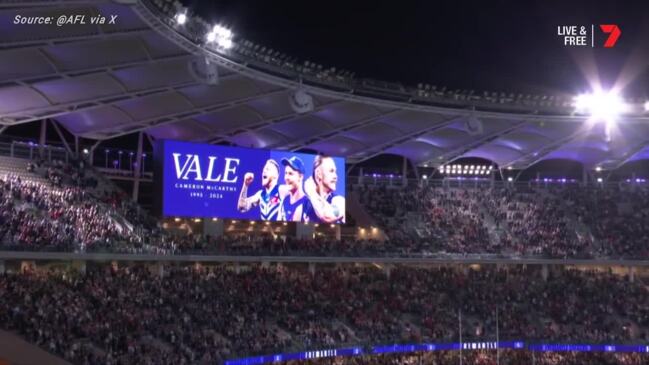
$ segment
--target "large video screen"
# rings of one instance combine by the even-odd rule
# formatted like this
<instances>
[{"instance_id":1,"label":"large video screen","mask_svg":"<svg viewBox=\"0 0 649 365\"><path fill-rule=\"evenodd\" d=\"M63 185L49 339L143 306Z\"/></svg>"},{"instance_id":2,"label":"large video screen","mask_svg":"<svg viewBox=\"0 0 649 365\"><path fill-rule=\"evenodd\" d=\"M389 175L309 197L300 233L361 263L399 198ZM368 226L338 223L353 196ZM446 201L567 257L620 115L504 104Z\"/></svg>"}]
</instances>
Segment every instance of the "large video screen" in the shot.
<instances>
[{"instance_id":1,"label":"large video screen","mask_svg":"<svg viewBox=\"0 0 649 365\"><path fill-rule=\"evenodd\" d=\"M345 222L345 159L338 157L279 151L199 144L168 140L157 141L155 148L156 172L156 181L161 188L162 215L168 217L224 218L254 220L339 224Z\"/></svg>"}]
</instances>

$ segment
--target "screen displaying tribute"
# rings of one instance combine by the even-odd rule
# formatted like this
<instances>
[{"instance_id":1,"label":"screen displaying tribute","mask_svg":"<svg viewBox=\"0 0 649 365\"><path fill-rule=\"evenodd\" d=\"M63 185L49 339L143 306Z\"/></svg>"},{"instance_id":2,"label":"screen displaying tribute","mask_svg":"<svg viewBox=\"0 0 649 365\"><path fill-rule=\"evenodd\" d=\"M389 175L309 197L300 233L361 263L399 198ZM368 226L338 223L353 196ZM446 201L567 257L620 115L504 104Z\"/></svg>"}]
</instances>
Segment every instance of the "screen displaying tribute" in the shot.
<instances>
[{"instance_id":1,"label":"screen displaying tribute","mask_svg":"<svg viewBox=\"0 0 649 365\"><path fill-rule=\"evenodd\" d=\"M280 151L200 144L168 140L157 141L155 148L156 179L161 189L161 207L163 216L170 217L230 218L235 219L337 224L345 223L345 159L337 157Z\"/></svg>"}]
</instances>

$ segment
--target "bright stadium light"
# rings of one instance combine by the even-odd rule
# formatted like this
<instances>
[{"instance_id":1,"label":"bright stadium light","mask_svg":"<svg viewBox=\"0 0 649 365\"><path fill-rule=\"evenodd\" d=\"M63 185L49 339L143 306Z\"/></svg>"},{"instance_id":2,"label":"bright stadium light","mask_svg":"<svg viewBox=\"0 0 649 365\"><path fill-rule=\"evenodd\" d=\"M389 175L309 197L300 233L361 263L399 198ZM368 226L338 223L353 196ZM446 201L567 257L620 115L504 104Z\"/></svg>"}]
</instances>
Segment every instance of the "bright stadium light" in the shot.
<instances>
[{"instance_id":1,"label":"bright stadium light","mask_svg":"<svg viewBox=\"0 0 649 365\"><path fill-rule=\"evenodd\" d=\"M644 109L645 111L649 111L649 101L646 101L644 104Z\"/></svg>"},{"instance_id":2,"label":"bright stadium light","mask_svg":"<svg viewBox=\"0 0 649 365\"><path fill-rule=\"evenodd\" d=\"M233 44L232 40L227 38L225 39L219 39L217 42L218 45L225 49L229 49L232 48Z\"/></svg>"},{"instance_id":3,"label":"bright stadium light","mask_svg":"<svg viewBox=\"0 0 649 365\"><path fill-rule=\"evenodd\" d=\"M213 27L212 32L216 34L218 36L224 38L231 38L232 36L232 32L228 29L218 24Z\"/></svg>"},{"instance_id":4,"label":"bright stadium light","mask_svg":"<svg viewBox=\"0 0 649 365\"><path fill-rule=\"evenodd\" d=\"M233 34L230 30L222 26L217 24L212 29L207 35L207 42L210 43L216 42L218 46L224 49L228 49L232 48L233 44L232 40Z\"/></svg>"},{"instance_id":5,"label":"bright stadium light","mask_svg":"<svg viewBox=\"0 0 649 365\"><path fill-rule=\"evenodd\" d=\"M507 180L508 182L512 182L513 180L513 178L512 177L508 177Z\"/></svg>"},{"instance_id":6,"label":"bright stadium light","mask_svg":"<svg viewBox=\"0 0 649 365\"><path fill-rule=\"evenodd\" d=\"M600 183L604 182L603 181L603 180L600 176L598 179L597 177L597 182Z\"/></svg>"},{"instance_id":7,"label":"bright stadium light","mask_svg":"<svg viewBox=\"0 0 649 365\"><path fill-rule=\"evenodd\" d=\"M602 170L603 169L599 166L598 166L595 168L596 172L601 172Z\"/></svg>"},{"instance_id":8,"label":"bright stadium light","mask_svg":"<svg viewBox=\"0 0 649 365\"><path fill-rule=\"evenodd\" d=\"M185 13L180 13L176 15L176 20L177 24L182 25L183 25L186 23L187 19L187 17Z\"/></svg>"},{"instance_id":9,"label":"bright stadium light","mask_svg":"<svg viewBox=\"0 0 649 365\"><path fill-rule=\"evenodd\" d=\"M210 43L214 42L216 39L216 34L213 32L211 32L207 34L207 41Z\"/></svg>"},{"instance_id":10,"label":"bright stadium light","mask_svg":"<svg viewBox=\"0 0 649 365\"><path fill-rule=\"evenodd\" d=\"M612 122L621 114L628 110L628 106L624 102L622 98L615 92L609 92L597 91L590 94L584 94L580 95L575 98L575 107L577 112L589 114L593 120L603 120L607 122Z\"/></svg>"}]
</instances>

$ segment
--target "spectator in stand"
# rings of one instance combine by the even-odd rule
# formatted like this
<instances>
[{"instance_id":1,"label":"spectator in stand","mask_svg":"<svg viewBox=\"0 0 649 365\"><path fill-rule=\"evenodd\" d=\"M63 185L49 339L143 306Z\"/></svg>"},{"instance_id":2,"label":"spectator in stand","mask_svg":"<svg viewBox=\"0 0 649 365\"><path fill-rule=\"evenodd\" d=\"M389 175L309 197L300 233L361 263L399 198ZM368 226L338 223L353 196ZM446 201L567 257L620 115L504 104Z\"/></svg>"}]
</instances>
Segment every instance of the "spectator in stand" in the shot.
<instances>
[{"instance_id":1,"label":"spectator in stand","mask_svg":"<svg viewBox=\"0 0 649 365\"><path fill-rule=\"evenodd\" d=\"M236 357L364 344L389 344L403 342L453 342L458 340L458 310L462 312L462 336L465 341L493 341L496 310L499 314L500 339L573 343L644 343L649 340L649 295L644 276L633 281L611 273L576 270L555 271L544 281L539 269L516 267L500 269L483 265L480 269L394 267L389 274L374 267L318 267L315 273L291 266L264 267L252 265L236 269L228 265L209 267L164 267L162 277L159 268L136 265L117 269L110 267L88 268L85 275L53 269L0 276L0 327L19 332L30 341L77 364L111 363L116 364L205 364Z\"/></svg>"}]
</instances>

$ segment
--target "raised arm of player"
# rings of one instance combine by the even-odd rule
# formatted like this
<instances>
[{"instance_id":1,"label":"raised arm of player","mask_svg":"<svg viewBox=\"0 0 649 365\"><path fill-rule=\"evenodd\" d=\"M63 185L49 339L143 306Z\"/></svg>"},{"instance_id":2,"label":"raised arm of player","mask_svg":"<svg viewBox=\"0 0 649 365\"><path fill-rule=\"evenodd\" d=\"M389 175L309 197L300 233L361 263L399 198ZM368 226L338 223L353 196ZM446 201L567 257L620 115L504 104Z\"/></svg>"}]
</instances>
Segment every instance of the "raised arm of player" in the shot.
<instances>
[{"instance_id":1,"label":"raised arm of player","mask_svg":"<svg viewBox=\"0 0 649 365\"><path fill-rule=\"evenodd\" d=\"M311 177L305 181L304 188L306 194L317 216L325 223L333 223L344 217L345 211L345 202L344 197L340 196L333 197L331 204L326 201L325 197L320 196L317 192L315 183Z\"/></svg>"},{"instance_id":2,"label":"raised arm of player","mask_svg":"<svg viewBox=\"0 0 649 365\"><path fill-rule=\"evenodd\" d=\"M239 211L244 212L248 211L253 207L259 204L260 198L260 191L249 197L247 196L248 188L252 182L254 178L254 174L249 172L245 174L244 179L237 206Z\"/></svg>"}]
</instances>

